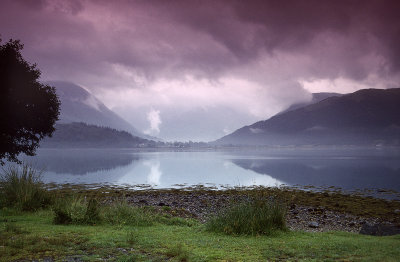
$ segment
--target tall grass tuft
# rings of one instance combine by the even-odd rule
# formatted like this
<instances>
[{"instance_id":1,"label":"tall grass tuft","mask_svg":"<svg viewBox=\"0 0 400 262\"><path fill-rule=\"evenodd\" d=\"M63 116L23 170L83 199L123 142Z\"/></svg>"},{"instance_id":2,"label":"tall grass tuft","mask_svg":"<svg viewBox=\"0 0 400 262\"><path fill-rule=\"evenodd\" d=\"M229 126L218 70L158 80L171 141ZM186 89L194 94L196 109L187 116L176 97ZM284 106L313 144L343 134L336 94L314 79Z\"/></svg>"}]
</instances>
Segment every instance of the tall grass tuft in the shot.
<instances>
[{"instance_id":1,"label":"tall grass tuft","mask_svg":"<svg viewBox=\"0 0 400 262\"><path fill-rule=\"evenodd\" d=\"M226 209L216 216L211 218L206 224L206 230L216 232L222 232L227 234L240 235L269 235L278 230L287 230L285 219L286 209L282 204L274 200L256 199L250 201L237 204Z\"/></svg>"},{"instance_id":2,"label":"tall grass tuft","mask_svg":"<svg viewBox=\"0 0 400 262\"><path fill-rule=\"evenodd\" d=\"M124 200L117 201L108 206L101 206L96 198L87 199L75 195L67 197L57 197L52 207L55 216L53 222L56 224L82 224L91 225L105 223L119 227L127 225L130 226L150 226L156 223L170 225L191 226L195 223L193 221L164 214L159 213L158 211L150 207L137 207L131 206Z\"/></svg>"},{"instance_id":3,"label":"tall grass tuft","mask_svg":"<svg viewBox=\"0 0 400 262\"><path fill-rule=\"evenodd\" d=\"M109 224L121 226L123 225L140 226L150 226L154 224L154 217L151 211L147 209L143 208L135 207L130 206L125 200L121 200L114 203L110 206L104 208L104 215L105 221L109 223Z\"/></svg>"},{"instance_id":4,"label":"tall grass tuft","mask_svg":"<svg viewBox=\"0 0 400 262\"><path fill-rule=\"evenodd\" d=\"M52 207L52 209L55 214L53 222L56 224L87 224L92 225L97 224L102 222L102 218L100 214L100 208L97 200L93 198L87 200L78 196L75 195L63 198L59 197L55 202Z\"/></svg>"},{"instance_id":5,"label":"tall grass tuft","mask_svg":"<svg viewBox=\"0 0 400 262\"><path fill-rule=\"evenodd\" d=\"M25 211L33 211L50 206L53 200L51 194L45 189L41 180L41 173L29 165L24 163L20 166L9 166L3 169L0 176L0 185L1 189L0 194L0 206L13 207Z\"/></svg>"},{"instance_id":6,"label":"tall grass tuft","mask_svg":"<svg viewBox=\"0 0 400 262\"><path fill-rule=\"evenodd\" d=\"M193 221L177 217L173 217L167 214L163 214L156 210L150 207L135 207L128 204L126 200L120 200L107 207L103 208L103 213L105 221L113 225L121 226L125 225L136 226L150 226L156 224L156 223L168 225L187 226L193 226L194 222Z\"/></svg>"},{"instance_id":7,"label":"tall grass tuft","mask_svg":"<svg viewBox=\"0 0 400 262\"><path fill-rule=\"evenodd\" d=\"M93 225L102 221L102 219L100 215L100 210L98 201L94 198L91 198L88 202L87 204L86 211L84 218L84 223Z\"/></svg>"}]
</instances>

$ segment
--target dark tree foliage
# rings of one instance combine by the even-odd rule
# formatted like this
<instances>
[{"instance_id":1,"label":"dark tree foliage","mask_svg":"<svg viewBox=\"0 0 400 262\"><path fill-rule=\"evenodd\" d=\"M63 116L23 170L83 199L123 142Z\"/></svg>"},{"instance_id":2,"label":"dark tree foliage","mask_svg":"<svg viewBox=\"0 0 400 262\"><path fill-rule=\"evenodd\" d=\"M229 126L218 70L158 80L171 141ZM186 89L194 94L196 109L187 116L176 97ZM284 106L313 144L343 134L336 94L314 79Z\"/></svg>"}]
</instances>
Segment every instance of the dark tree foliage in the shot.
<instances>
[{"instance_id":1,"label":"dark tree foliage","mask_svg":"<svg viewBox=\"0 0 400 262\"><path fill-rule=\"evenodd\" d=\"M36 68L36 64L30 64L24 60L21 54L23 47L19 40L10 40L3 45L0 38L0 163L4 165L4 160L19 162L17 158L18 154L23 153L27 155L34 155L41 139L52 134L55 130L54 125L58 119L60 107L60 102L53 87L39 83L40 71Z\"/></svg>"}]
</instances>

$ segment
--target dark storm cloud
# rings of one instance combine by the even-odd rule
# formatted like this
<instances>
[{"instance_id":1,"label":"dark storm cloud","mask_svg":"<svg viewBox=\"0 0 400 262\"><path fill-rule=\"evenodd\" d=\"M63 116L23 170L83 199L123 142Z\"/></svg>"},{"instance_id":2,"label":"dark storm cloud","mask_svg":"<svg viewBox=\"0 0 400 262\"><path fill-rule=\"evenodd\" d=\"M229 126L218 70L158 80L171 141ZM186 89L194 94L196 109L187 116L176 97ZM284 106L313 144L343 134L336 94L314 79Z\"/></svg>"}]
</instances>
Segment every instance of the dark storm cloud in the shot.
<instances>
[{"instance_id":1,"label":"dark storm cloud","mask_svg":"<svg viewBox=\"0 0 400 262\"><path fill-rule=\"evenodd\" d=\"M75 15L80 11L83 9L82 1L78 0L70 0L66 1L58 0L14 0L20 4L30 8L34 10L42 10L46 8L49 8L55 11L58 11Z\"/></svg>"},{"instance_id":2,"label":"dark storm cloud","mask_svg":"<svg viewBox=\"0 0 400 262\"><path fill-rule=\"evenodd\" d=\"M364 78L368 73L362 64L355 63L364 56L372 53L384 56L386 64L381 66L389 66L390 71L398 72L398 65L400 22L400 3L396 1L330 1L310 0L308 1L268 1L250 2L253 4L246 4L239 2L235 9L240 19L265 26L266 33L262 41L268 50L283 50L295 52L304 51L310 55L320 55L313 50L307 50L307 45L313 46L313 42L320 34L337 35L345 38L345 46L340 46L340 41L333 44L342 49L341 52L344 56L339 60L325 61L329 67L339 65L346 69L347 75L356 79ZM329 53L333 47L328 45L322 54L320 58L330 58Z\"/></svg>"},{"instance_id":3,"label":"dark storm cloud","mask_svg":"<svg viewBox=\"0 0 400 262\"><path fill-rule=\"evenodd\" d=\"M161 10L181 23L188 25L195 31L202 31L210 35L229 50L231 54L237 58L236 62L242 63L257 57L261 51L266 51L272 55L276 52L290 52L306 54L315 58L315 67L309 69L314 70L315 77L322 76L336 77L341 74L357 79L365 78L368 74L368 68L359 61L364 56L372 54L384 56L385 61L379 73L395 73L399 72L400 36L400 1L326 1L316 0L300 1L296 0L278 1L237 1L215 1L211 2L199 1L167 1L149 2L158 4ZM335 55L340 54L339 60L329 56L333 48L337 49ZM338 37L344 40L331 43L331 38ZM324 60L322 65L317 60ZM328 43L323 42L328 39Z\"/></svg>"},{"instance_id":4,"label":"dark storm cloud","mask_svg":"<svg viewBox=\"0 0 400 262\"><path fill-rule=\"evenodd\" d=\"M275 53L284 52L305 55L314 59L313 63L309 64L308 72L301 72L306 77L327 77L334 78L342 75L355 79L362 79L368 76L370 67L362 58L369 55L381 56L382 61L376 73L383 74L392 74L400 71L400 11L398 1L323 1L319 0L297 1L182 1L67 1L37 0L2 1L2 30L3 36L13 35L18 38L27 39L26 43L43 41L43 54L54 61L61 60L71 66L77 63L82 63L82 70L92 62L105 62L122 64L140 70L148 77L171 70L173 75L178 71L188 71L195 74L212 76L257 59L262 51L274 58ZM101 29L97 23L103 23L103 15L109 25ZM85 15L85 9L89 11L89 20ZM121 29L118 24L126 26Z\"/></svg>"}]
</instances>

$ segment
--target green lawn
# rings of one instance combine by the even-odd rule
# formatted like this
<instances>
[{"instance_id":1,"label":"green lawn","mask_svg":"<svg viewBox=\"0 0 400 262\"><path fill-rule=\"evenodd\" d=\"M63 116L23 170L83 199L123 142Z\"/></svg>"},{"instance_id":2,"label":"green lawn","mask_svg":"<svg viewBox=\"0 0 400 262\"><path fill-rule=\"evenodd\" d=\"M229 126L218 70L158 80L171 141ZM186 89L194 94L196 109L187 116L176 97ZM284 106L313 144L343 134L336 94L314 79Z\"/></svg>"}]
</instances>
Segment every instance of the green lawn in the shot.
<instances>
[{"instance_id":1,"label":"green lawn","mask_svg":"<svg viewBox=\"0 0 400 262\"><path fill-rule=\"evenodd\" d=\"M151 226L144 226L136 227L124 225L113 226L106 224L89 226L85 225L53 225L53 211L39 211L35 213L26 213L2 208L0 215L0 261L10 261L24 259L34 259L50 257L57 260L62 260L66 257L78 256L82 260L98 260L103 259L119 261L271 261L277 260L352 261L400 261L400 235L387 237L378 237L361 235L342 232L320 233L292 232L278 232L271 236L232 236L216 233L206 232L202 224L186 225L169 225L157 223Z\"/></svg>"}]
</instances>

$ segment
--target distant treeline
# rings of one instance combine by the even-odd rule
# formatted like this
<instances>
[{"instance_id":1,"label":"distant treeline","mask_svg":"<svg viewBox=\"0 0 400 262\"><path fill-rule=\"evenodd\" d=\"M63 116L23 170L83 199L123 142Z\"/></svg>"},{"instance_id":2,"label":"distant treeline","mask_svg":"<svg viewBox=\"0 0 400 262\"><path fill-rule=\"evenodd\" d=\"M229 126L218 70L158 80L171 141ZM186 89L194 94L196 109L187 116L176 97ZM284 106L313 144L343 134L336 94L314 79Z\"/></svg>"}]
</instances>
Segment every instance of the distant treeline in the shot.
<instances>
[{"instance_id":1,"label":"distant treeline","mask_svg":"<svg viewBox=\"0 0 400 262\"><path fill-rule=\"evenodd\" d=\"M81 122L74 122L76 123L56 124L56 130L51 138L44 139L41 143L41 147L61 147L84 148L136 148L140 147L143 148L166 147L180 148L199 147L207 147L209 144L202 142L164 142L145 139L135 136L125 131L116 130L112 128L86 124Z\"/></svg>"},{"instance_id":2,"label":"distant treeline","mask_svg":"<svg viewBox=\"0 0 400 262\"><path fill-rule=\"evenodd\" d=\"M89 125L85 123L70 123L66 124L56 124L56 130L52 137L44 140L41 144L42 147L112 147L119 148L142 147L146 147L155 146L156 142L144 139L134 136L127 132L117 130L112 128Z\"/></svg>"}]
</instances>

